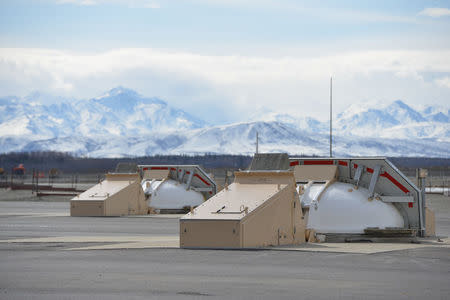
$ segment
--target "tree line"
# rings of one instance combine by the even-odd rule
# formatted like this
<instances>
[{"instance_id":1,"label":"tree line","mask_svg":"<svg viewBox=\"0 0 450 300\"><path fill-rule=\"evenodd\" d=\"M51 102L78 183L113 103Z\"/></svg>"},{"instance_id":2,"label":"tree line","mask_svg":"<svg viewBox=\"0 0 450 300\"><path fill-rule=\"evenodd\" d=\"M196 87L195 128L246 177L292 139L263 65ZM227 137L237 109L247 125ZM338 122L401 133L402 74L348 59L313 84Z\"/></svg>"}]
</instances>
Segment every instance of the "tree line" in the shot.
<instances>
[{"instance_id":1,"label":"tree line","mask_svg":"<svg viewBox=\"0 0 450 300\"><path fill-rule=\"evenodd\" d=\"M250 164L253 156L243 155L213 154L213 153L198 155L158 155L138 157L118 158L100 158L78 157L66 152L42 151L35 152L13 152L4 154L0 154L0 168L2 168L8 173L19 164L23 164L28 171L35 169L46 171L53 169L57 169L65 173L99 173L113 171L119 162L133 162L137 164L192 164L199 165L206 169L215 169L219 168L234 169L246 169ZM403 157L390 157L389 159L399 168L409 173L413 172L416 168L427 168L433 173L444 173L444 175L450 175L450 158ZM306 155L293 155L298 157Z\"/></svg>"}]
</instances>

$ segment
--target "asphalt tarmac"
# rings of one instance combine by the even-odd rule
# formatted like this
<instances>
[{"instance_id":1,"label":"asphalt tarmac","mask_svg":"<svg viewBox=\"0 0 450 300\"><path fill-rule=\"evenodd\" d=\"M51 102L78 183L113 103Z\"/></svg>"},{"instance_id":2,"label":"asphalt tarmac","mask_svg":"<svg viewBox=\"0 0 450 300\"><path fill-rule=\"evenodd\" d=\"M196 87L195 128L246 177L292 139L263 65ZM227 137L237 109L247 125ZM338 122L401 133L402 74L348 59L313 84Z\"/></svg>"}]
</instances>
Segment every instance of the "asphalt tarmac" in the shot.
<instances>
[{"instance_id":1,"label":"asphalt tarmac","mask_svg":"<svg viewBox=\"0 0 450 300\"><path fill-rule=\"evenodd\" d=\"M426 299L450 299L450 244L443 236L443 243L394 245L344 244L335 248L327 244L289 249L277 249L248 251L236 250L189 250L177 248L178 220L177 215L133 217L80 218L68 216L69 202L0 201L0 299ZM450 197L433 196L429 203L437 212L437 231L439 235L450 235ZM359 251L370 248L374 251Z\"/></svg>"}]
</instances>

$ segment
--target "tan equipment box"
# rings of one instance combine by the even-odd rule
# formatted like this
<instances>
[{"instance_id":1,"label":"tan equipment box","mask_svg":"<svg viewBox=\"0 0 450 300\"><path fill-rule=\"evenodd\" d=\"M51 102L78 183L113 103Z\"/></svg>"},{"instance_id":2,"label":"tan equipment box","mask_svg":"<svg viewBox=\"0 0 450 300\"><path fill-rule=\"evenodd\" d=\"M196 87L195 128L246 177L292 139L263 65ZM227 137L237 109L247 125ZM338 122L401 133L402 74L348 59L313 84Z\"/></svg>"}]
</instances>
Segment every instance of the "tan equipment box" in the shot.
<instances>
[{"instance_id":1,"label":"tan equipment box","mask_svg":"<svg viewBox=\"0 0 450 300\"><path fill-rule=\"evenodd\" d=\"M295 187L293 172L285 171L246 171L235 173L235 182L180 219L180 247L185 248L252 248L259 247L298 244L305 242L305 226L298 196Z\"/></svg>"},{"instance_id":2,"label":"tan equipment box","mask_svg":"<svg viewBox=\"0 0 450 300\"><path fill-rule=\"evenodd\" d=\"M139 174L121 174L111 173L106 175L105 180L79 195L71 199L70 208L71 216L113 216L138 215L147 214L148 210L144 193L140 184L140 178Z\"/></svg>"}]
</instances>

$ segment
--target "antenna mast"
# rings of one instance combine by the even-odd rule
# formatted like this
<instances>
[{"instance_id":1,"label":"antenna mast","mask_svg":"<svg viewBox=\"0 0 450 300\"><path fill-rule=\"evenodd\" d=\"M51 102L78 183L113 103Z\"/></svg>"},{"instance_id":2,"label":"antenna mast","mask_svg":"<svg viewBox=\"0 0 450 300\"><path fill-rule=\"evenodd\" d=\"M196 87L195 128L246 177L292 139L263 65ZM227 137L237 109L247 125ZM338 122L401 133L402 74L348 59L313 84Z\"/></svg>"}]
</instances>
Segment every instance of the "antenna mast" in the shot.
<instances>
[{"instance_id":1,"label":"antenna mast","mask_svg":"<svg viewBox=\"0 0 450 300\"><path fill-rule=\"evenodd\" d=\"M256 154L258 154L258 149L259 139L258 132L256 132Z\"/></svg>"},{"instance_id":2,"label":"antenna mast","mask_svg":"<svg viewBox=\"0 0 450 300\"><path fill-rule=\"evenodd\" d=\"M329 148L330 146L330 157L332 157L332 77L330 77L330 140L329 144L330 142Z\"/></svg>"}]
</instances>

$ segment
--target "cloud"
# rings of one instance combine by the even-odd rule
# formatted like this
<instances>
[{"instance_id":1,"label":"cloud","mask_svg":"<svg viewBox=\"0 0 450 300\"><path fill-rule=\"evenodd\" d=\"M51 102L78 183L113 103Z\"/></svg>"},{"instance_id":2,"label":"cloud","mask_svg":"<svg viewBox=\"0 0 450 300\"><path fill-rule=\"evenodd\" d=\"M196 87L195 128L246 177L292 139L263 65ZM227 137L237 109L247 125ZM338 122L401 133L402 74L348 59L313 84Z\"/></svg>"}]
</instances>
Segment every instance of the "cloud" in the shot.
<instances>
[{"instance_id":1,"label":"cloud","mask_svg":"<svg viewBox=\"0 0 450 300\"><path fill-rule=\"evenodd\" d=\"M446 8L427 8L418 13L420 14L418 15L422 15L435 18L441 17L450 16L450 9Z\"/></svg>"},{"instance_id":2,"label":"cloud","mask_svg":"<svg viewBox=\"0 0 450 300\"><path fill-rule=\"evenodd\" d=\"M369 99L376 101L402 99L411 104L419 104L431 100L444 103L450 96L450 89L443 86L449 81L434 81L424 80L422 73L429 72L450 73L450 51L373 51L345 52L332 55L276 57L217 55L204 55L196 53L142 48L116 49L98 53L82 53L44 49L13 49L1 48L0 53L0 90L5 94L19 95L34 90L74 97L94 97L113 87L120 85L135 89L146 96L158 96L173 104L210 121L243 120L257 109L266 108L274 111L319 117L324 117L328 107L329 76L333 75L336 106L339 110L354 102Z\"/></svg>"},{"instance_id":3,"label":"cloud","mask_svg":"<svg viewBox=\"0 0 450 300\"><path fill-rule=\"evenodd\" d=\"M107 4L125 5L131 8L160 8L160 6L157 2L150 0L57 0L56 4L71 4L83 6L89 6Z\"/></svg>"},{"instance_id":4,"label":"cloud","mask_svg":"<svg viewBox=\"0 0 450 300\"><path fill-rule=\"evenodd\" d=\"M435 81L437 85L448 88L450 89L450 77L443 77L445 78L436 79Z\"/></svg>"}]
</instances>

